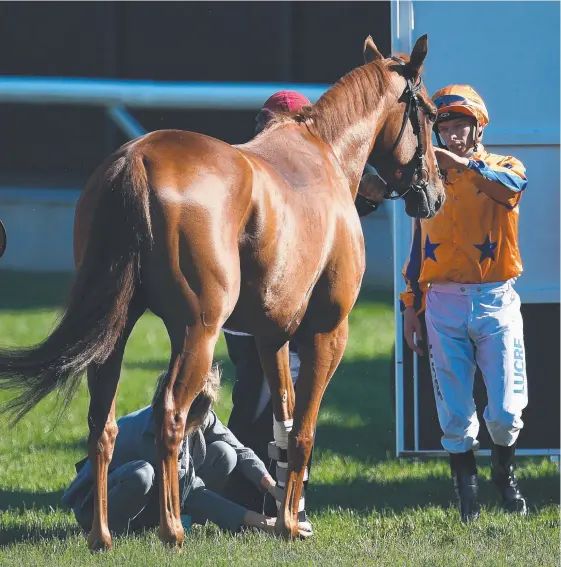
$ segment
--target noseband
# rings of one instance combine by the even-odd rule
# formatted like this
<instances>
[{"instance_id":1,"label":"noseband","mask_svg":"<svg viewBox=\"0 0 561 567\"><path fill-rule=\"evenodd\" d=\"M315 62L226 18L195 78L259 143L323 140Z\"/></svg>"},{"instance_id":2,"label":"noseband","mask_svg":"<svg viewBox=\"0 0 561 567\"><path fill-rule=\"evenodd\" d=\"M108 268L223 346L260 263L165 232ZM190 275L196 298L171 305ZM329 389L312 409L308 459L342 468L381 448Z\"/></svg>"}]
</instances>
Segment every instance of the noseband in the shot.
<instances>
[{"instance_id":1,"label":"noseband","mask_svg":"<svg viewBox=\"0 0 561 567\"><path fill-rule=\"evenodd\" d=\"M388 189L384 196L384 199L395 200L403 198L411 191L419 193L427 188L428 185L429 173L424 164L424 150L420 127L418 94L422 85L422 79L420 76L416 84L408 77L404 77L406 80L406 86L401 98L406 101L406 106L400 131L396 140L388 153L391 155L397 148L404 134L408 119L410 119L414 134L417 136L417 148L412 161L414 165L414 171L411 184L407 190L400 194L387 182ZM402 66L405 66L405 62L397 57L391 58Z\"/></svg>"}]
</instances>

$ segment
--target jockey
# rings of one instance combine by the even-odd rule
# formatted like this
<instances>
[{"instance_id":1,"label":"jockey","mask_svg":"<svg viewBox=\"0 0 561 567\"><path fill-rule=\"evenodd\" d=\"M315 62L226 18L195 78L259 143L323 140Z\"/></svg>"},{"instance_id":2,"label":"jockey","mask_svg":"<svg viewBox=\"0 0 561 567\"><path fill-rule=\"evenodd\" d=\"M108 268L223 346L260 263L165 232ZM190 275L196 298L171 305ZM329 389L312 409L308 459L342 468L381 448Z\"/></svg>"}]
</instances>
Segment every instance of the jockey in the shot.
<instances>
[{"instance_id":1,"label":"jockey","mask_svg":"<svg viewBox=\"0 0 561 567\"><path fill-rule=\"evenodd\" d=\"M424 353L413 337L422 338L418 314L425 309L428 352L439 421L443 432L442 445L450 455L450 465L463 522L478 517L479 507L477 502L478 480L474 452L479 446L477 439L479 427L473 396L474 375L477 363L482 372L487 391L488 404L483 415L492 440L492 475L506 511L526 513L526 502L519 489L513 468L516 442L522 425L521 414L527 403L527 385L520 299L513 285L522 268L518 239L519 202L527 183L524 165L514 157L488 153L481 143L484 129L489 123L488 111L481 97L468 85L451 85L438 90L432 98L438 110L434 129L439 147L434 150L444 176L447 199L434 219L416 220L410 256L403 270L408 290L401 295L405 337L409 346L420 355Z\"/></svg>"}]
</instances>

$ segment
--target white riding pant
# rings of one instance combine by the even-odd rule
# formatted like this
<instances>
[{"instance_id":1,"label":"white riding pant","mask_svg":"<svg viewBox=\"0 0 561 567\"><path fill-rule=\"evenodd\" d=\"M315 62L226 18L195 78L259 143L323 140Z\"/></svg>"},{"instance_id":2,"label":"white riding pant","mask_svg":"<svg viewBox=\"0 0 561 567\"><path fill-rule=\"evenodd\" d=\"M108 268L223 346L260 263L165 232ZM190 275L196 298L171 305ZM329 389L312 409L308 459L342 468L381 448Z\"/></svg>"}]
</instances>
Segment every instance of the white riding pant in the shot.
<instances>
[{"instance_id":1,"label":"white riding pant","mask_svg":"<svg viewBox=\"0 0 561 567\"><path fill-rule=\"evenodd\" d=\"M488 403L483 415L492 440L496 445L507 446L514 444L523 425L521 418L522 410L526 407L528 399L522 316L520 310L520 299L510 280L502 283L482 284L432 284L426 295L426 320L431 371L439 421L443 432L442 445L447 452L458 453L478 448L479 425L473 394L474 377L477 363L482 372L487 392Z\"/></svg>"}]
</instances>

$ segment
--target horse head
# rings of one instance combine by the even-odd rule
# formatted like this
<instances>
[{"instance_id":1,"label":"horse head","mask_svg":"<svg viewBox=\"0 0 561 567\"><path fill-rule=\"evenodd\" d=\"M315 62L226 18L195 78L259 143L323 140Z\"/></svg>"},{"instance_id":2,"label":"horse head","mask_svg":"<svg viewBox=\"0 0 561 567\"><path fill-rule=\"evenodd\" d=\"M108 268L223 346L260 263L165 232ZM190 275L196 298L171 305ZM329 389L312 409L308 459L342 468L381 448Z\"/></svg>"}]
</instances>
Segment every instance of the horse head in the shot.
<instances>
[{"instance_id":1,"label":"horse head","mask_svg":"<svg viewBox=\"0 0 561 567\"><path fill-rule=\"evenodd\" d=\"M428 51L427 35L423 35L417 41L410 56L403 55L384 58L377 48L370 36L365 40L363 53L366 65L371 64L385 67L391 75L390 90L386 97L385 110L377 126L378 131L370 156L370 160L388 186L384 197L388 199L404 198L406 213L410 216L420 218L430 218L439 210L445 198L445 192L436 160L432 142L432 125L436 119L436 109L429 96L422 81L421 69Z\"/></svg>"}]
</instances>

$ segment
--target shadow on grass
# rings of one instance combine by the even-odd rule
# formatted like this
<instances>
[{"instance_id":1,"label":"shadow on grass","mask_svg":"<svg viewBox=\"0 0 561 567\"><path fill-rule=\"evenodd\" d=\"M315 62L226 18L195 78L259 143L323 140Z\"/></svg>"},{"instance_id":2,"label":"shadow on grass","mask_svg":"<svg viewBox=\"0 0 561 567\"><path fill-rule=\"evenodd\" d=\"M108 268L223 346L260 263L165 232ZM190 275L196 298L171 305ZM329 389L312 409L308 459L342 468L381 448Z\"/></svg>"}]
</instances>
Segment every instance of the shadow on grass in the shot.
<instances>
[{"instance_id":1,"label":"shadow on grass","mask_svg":"<svg viewBox=\"0 0 561 567\"><path fill-rule=\"evenodd\" d=\"M325 394L321 408L324 419L317 428L316 439L317 446L337 454L373 464L387 459L387 455L395 453L394 424L394 405L392 401L391 357L380 357L372 360L343 360ZM348 483L314 484L313 467L309 489L309 507L311 511L320 511L329 508L340 507L366 513L373 509L390 509L396 512L406 509L432 505L448 507L455 497L449 476L379 482L359 478ZM50 308L59 306L64 298L71 278L71 274L25 274L0 270L0 309ZM0 491L0 510L11 509L21 511L32 508L48 511L60 507L61 492L39 493ZM527 497L531 509L539 509L552 504L559 504L559 474L552 474L544 477L523 479L520 486ZM1 530L0 545L24 539L65 537L68 533L79 533L65 528L33 528L27 533L16 529ZM169 360L125 361L126 368L153 371L155 385L158 374L168 366ZM481 481L481 502L495 507L499 502L490 482ZM366 289L361 292L360 301L379 301L392 303L391 293L383 294ZM222 365L224 383L233 383L233 368L229 359L225 358ZM87 449L83 439L75 443L74 448Z\"/></svg>"},{"instance_id":2,"label":"shadow on grass","mask_svg":"<svg viewBox=\"0 0 561 567\"><path fill-rule=\"evenodd\" d=\"M343 361L336 372L327 389L321 405L320 414L333 415L332 421L322 422L317 426L316 445L339 454L367 461L374 462L386 459L388 452L392 455L395 451L394 426L394 409L390 402L391 393L390 382L390 359L385 356L369 360ZM357 423L346 428L343 424L346 420Z\"/></svg>"},{"instance_id":3,"label":"shadow on grass","mask_svg":"<svg viewBox=\"0 0 561 567\"><path fill-rule=\"evenodd\" d=\"M309 508L311 512L318 512L326 509L339 507L365 513L375 510L389 509L395 512L400 512L406 509L431 506L446 507L456 503L451 477L420 479L409 479L401 481L390 481L382 483L360 479L345 484L339 483L324 485L313 484L313 471L312 470L308 494ZM551 505L559 505L560 499L559 477L556 473L536 478L526 478L519 481L520 488L527 500L530 511L535 511ZM479 501L487 507L500 507L499 497L491 481L480 479Z\"/></svg>"},{"instance_id":4,"label":"shadow on grass","mask_svg":"<svg viewBox=\"0 0 561 567\"><path fill-rule=\"evenodd\" d=\"M387 459L387 454L395 455L394 412L394 405L391 401L391 392L390 373L391 361L389 357L380 357L375 359L365 360L343 360L328 387L321 404L320 415L321 419L316 431L316 446L329 450L339 455L374 463ZM125 361L126 368L149 370L154 372L154 381L160 371L168 365L167 360ZM223 384L234 384L234 369L228 358L222 362L223 375L222 380ZM229 405L229 400L221 400Z\"/></svg>"},{"instance_id":5,"label":"shadow on grass","mask_svg":"<svg viewBox=\"0 0 561 567\"><path fill-rule=\"evenodd\" d=\"M391 395L390 372L390 357L381 357L377 359L353 361L343 361L329 385L323 399L320 411L329 414L334 414L333 421L323 422L317 427L316 438L317 445L342 455L374 462L386 459L387 453L395 453L394 424L394 406L390 402ZM168 360L125 361L126 368L154 371L154 384L158 375L168 364ZM223 384L234 383L234 367L227 358L221 363ZM342 424L347 420L360 423L347 427Z\"/></svg>"},{"instance_id":6,"label":"shadow on grass","mask_svg":"<svg viewBox=\"0 0 561 567\"><path fill-rule=\"evenodd\" d=\"M9 527L3 526L0 532L0 548L6 547L18 543L39 543L45 540L53 540L55 539L63 541L70 537L78 535L84 535L83 531L77 524L73 525L58 525L32 524L28 526L11 526ZM44 496L47 500L52 496L48 493L38 495L28 495L31 496ZM0 492L0 499L4 495ZM55 495L60 493L51 493ZM38 505L33 507L37 509Z\"/></svg>"},{"instance_id":7,"label":"shadow on grass","mask_svg":"<svg viewBox=\"0 0 561 567\"><path fill-rule=\"evenodd\" d=\"M61 500L64 491L48 492L12 491L4 490L0 490L0 510L9 510L16 511L20 513L31 509L47 511L53 511L54 509L62 507Z\"/></svg>"},{"instance_id":8,"label":"shadow on grass","mask_svg":"<svg viewBox=\"0 0 561 567\"><path fill-rule=\"evenodd\" d=\"M0 530L0 548L16 543L29 542L37 542L56 539L62 540L84 533L76 522L70 525L52 524L42 518L38 520L31 520L28 525L3 526ZM47 492L12 491L0 490L0 511L8 510L17 516L31 510L46 513L53 512L58 509L65 509L61 502L63 491Z\"/></svg>"},{"instance_id":9,"label":"shadow on grass","mask_svg":"<svg viewBox=\"0 0 561 567\"><path fill-rule=\"evenodd\" d=\"M55 539L63 541L70 537L78 535L85 535L78 526L74 527L62 526L54 526L50 527L42 526L34 526L29 529L24 531L20 528L11 528L0 530L0 548L6 547L18 543L39 543L45 540L53 540Z\"/></svg>"}]
</instances>

